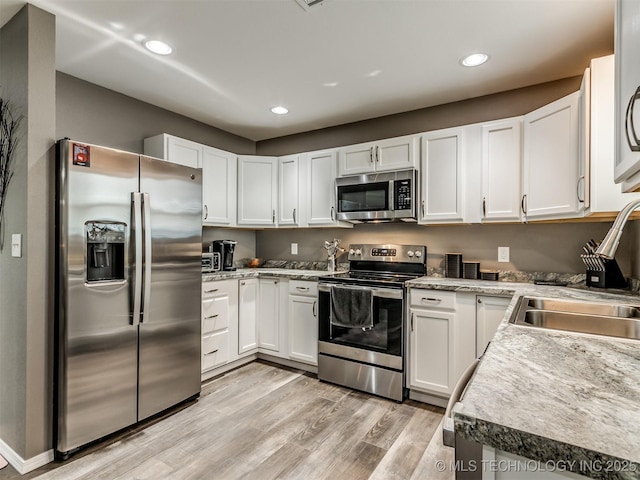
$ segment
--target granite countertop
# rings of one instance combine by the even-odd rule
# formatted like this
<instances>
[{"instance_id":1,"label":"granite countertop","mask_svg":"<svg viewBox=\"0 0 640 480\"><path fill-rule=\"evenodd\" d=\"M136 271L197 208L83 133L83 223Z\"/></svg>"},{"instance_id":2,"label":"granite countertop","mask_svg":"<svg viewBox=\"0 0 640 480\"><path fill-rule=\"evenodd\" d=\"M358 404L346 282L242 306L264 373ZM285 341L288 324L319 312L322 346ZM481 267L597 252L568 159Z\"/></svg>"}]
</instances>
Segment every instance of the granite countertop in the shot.
<instances>
[{"instance_id":1,"label":"granite countertop","mask_svg":"<svg viewBox=\"0 0 640 480\"><path fill-rule=\"evenodd\" d=\"M541 462L559 462L580 474L596 479L640 479L640 342L636 341L531 328L508 323L521 296L527 295L640 304L640 296L627 292L545 286L529 284L441 278L422 278L408 283L412 287L513 296L503 322L499 327L463 397L453 410L456 431L468 439Z\"/></svg>"},{"instance_id":2,"label":"granite countertop","mask_svg":"<svg viewBox=\"0 0 640 480\"><path fill-rule=\"evenodd\" d=\"M332 275L333 274L325 270L305 269L277 268L268 268L260 267L258 268L239 268L234 271L225 271L209 273L203 273L202 281L211 281L231 279L258 277L280 277L295 280L302 280L317 281L322 276ZM341 271L337 271L334 273L341 273Z\"/></svg>"}]
</instances>

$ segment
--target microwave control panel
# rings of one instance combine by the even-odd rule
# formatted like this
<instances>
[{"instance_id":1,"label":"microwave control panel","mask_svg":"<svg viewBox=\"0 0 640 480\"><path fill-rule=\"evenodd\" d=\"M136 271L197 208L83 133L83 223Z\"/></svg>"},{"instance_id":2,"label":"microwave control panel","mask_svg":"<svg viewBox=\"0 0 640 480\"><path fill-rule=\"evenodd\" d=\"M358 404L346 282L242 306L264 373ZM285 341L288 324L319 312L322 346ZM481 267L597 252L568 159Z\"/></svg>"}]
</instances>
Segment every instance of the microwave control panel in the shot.
<instances>
[{"instance_id":1,"label":"microwave control panel","mask_svg":"<svg viewBox=\"0 0 640 480\"><path fill-rule=\"evenodd\" d=\"M411 179L405 179L403 180L397 180L394 182L395 196L395 210L412 210L412 200L411 202L412 194L411 187L412 183Z\"/></svg>"}]
</instances>

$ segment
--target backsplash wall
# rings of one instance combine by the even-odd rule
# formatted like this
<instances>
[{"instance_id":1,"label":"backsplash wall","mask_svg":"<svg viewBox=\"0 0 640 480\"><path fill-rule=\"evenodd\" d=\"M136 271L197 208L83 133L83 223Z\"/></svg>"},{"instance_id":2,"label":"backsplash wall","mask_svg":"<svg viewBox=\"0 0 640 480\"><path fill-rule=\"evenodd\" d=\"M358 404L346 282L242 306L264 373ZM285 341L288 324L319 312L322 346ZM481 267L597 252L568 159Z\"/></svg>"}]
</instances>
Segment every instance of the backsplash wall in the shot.
<instances>
[{"instance_id":1,"label":"backsplash wall","mask_svg":"<svg viewBox=\"0 0 640 480\"><path fill-rule=\"evenodd\" d=\"M583 245L590 239L601 241L612 222L596 223L532 224L437 226L426 227L414 224L367 224L357 225L352 229L290 229L262 230L256 232L256 256L268 259L311 261L326 260L326 252L323 247L324 241L339 238L344 249L351 243L394 243L427 245L427 267L443 268L444 253L457 252L463 253L463 261L480 261L482 270L540 271L562 273L584 273L585 269L580 257ZM630 253L633 235L623 235L617 254L617 259L623 273L628 276L633 273ZM510 247L510 263L497 263L497 250L500 245ZM290 255L291 243L298 243L298 255ZM343 253L338 261L347 261Z\"/></svg>"}]
</instances>

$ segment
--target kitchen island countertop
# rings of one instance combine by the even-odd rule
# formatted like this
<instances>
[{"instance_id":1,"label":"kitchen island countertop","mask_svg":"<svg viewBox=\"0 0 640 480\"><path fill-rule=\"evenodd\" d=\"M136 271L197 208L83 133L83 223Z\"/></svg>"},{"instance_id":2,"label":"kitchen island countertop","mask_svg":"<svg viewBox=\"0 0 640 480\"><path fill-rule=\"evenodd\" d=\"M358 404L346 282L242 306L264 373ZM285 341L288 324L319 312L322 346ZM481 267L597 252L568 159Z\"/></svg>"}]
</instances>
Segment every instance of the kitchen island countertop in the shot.
<instances>
[{"instance_id":1,"label":"kitchen island countertop","mask_svg":"<svg viewBox=\"0 0 640 480\"><path fill-rule=\"evenodd\" d=\"M456 431L468 439L528 458L553 464L574 465L573 470L588 477L600 479L640 479L640 342L636 341L519 326L508 323L521 296L526 295L640 304L640 296L622 291L607 291L503 282L424 277L407 283L412 287L475 293L514 296L501 323L465 393L463 400L454 407L453 414Z\"/></svg>"}]
</instances>

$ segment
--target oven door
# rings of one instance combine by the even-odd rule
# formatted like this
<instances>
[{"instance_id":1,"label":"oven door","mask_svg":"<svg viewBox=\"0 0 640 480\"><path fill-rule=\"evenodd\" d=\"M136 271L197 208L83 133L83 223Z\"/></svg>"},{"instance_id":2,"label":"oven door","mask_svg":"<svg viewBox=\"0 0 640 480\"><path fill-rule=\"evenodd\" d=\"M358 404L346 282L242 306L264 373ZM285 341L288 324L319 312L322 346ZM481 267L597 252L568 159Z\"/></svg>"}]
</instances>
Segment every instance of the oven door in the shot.
<instances>
[{"instance_id":1,"label":"oven door","mask_svg":"<svg viewBox=\"0 0 640 480\"><path fill-rule=\"evenodd\" d=\"M371 290L371 314L372 322L371 326L357 327L352 327L336 322L332 315L331 305L332 299L332 283L319 283L318 291L319 353L345 358L357 361L399 370L403 370L403 342L404 288L361 287L357 286L355 288ZM337 287L352 288L346 285L335 285Z\"/></svg>"}]
</instances>

